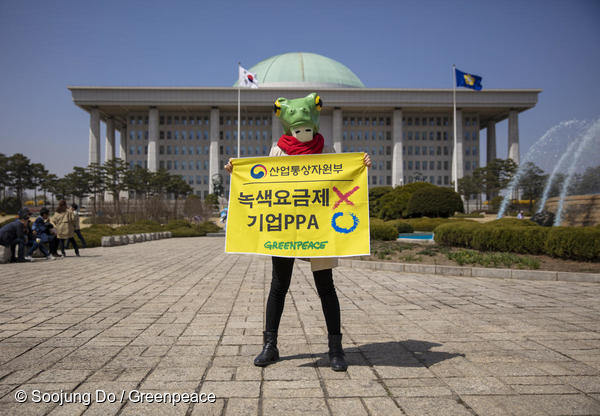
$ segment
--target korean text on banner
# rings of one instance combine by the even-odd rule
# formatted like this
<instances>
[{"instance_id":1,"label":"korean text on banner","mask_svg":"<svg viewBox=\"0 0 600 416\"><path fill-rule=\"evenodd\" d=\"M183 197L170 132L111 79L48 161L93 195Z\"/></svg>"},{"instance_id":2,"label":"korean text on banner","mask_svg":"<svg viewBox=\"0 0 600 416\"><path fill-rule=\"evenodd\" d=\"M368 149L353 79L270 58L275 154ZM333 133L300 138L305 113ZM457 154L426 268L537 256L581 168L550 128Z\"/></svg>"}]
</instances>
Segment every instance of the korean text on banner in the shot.
<instances>
[{"instance_id":1,"label":"korean text on banner","mask_svg":"<svg viewBox=\"0 0 600 416\"><path fill-rule=\"evenodd\" d=\"M225 250L229 253L250 253L289 257L332 257L366 255L370 254L367 170L363 162L364 153L343 153L293 156L234 159L231 180Z\"/></svg>"}]
</instances>

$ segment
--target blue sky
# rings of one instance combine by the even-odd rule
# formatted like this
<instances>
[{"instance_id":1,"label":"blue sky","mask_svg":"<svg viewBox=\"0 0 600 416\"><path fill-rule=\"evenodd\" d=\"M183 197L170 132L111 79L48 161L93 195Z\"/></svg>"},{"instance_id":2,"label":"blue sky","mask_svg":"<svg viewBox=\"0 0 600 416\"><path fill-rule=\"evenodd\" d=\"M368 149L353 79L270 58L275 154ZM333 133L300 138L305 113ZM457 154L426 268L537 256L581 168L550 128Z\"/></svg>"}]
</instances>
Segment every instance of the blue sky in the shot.
<instances>
[{"instance_id":1,"label":"blue sky","mask_svg":"<svg viewBox=\"0 0 600 416\"><path fill-rule=\"evenodd\" d=\"M87 164L89 115L73 104L67 85L121 86L230 86L236 81L238 60L249 67L270 56L291 51L315 52L342 62L356 73L367 87L412 88L450 88L452 81L451 65L482 76L484 88L543 88L537 107L520 115L521 156L548 129L561 121L575 118L588 120L600 118L600 1L594 1L313 1L294 2L164 1L60 1L56 2L0 0L0 48L3 57L0 72L0 152L6 154L21 152L60 175ZM499 157L506 157L507 122L497 124Z\"/></svg>"}]
</instances>

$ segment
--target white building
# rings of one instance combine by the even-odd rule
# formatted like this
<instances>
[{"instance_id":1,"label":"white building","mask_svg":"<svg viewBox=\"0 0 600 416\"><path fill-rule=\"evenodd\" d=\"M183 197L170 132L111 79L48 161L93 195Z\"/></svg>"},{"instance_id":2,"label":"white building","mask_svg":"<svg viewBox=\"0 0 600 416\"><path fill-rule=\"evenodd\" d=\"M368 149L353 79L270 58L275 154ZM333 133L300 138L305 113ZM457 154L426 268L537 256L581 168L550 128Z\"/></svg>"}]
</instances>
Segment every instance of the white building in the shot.
<instances>
[{"instance_id":1,"label":"white building","mask_svg":"<svg viewBox=\"0 0 600 416\"><path fill-rule=\"evenodd\" d=\"M242 89L240 152L242 157L265 156L283 132L272 110L274 101L279 97L298 98L317 91L325 103L321 114L320 131L327 143L340 152L369 152L374 165L369 172L369 186L398 185L423 179L438 185L450 186L452 182L453 126L453 104L452 89L403 89L367 88L352 71L340 63L320 55L308 53L289 53L268 58L249 69L256 74L260 83L260 89ZM153 171L163 168L174 174L180 174L193 188L195 193L203 197L212 191L212 179L215 174L222 174L227 186L229 178L222 169L229 158L237 156L237 88L228 87L69 87L75 104L90 114L89 147L89 163L100 162L100 122L106 122L105 155L106 160L115 157L117 144L115 131L119 131L119 157L131 166L138 165ZM480 130L487 129L487 161L496 157L496 123L508 118L508 156L519 164L519 113L535 106L541 89L503 89L475 91L461 89L456 91L457 107L457 122L458 178L480 166Z\"/></svg>"}]
</instances>

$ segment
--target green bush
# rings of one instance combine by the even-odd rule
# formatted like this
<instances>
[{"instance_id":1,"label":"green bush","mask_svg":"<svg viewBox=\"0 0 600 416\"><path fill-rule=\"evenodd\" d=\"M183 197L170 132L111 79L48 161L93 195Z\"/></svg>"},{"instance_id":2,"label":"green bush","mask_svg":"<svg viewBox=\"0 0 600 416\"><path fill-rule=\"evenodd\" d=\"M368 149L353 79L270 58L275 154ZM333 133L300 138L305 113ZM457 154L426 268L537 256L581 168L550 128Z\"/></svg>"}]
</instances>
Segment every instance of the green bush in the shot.
<instances>
[{"instance_id":1,"label":"green bush","mask_svg":"<svg viewBox=\"0 0 600 416\"><path fill-rule=\"evenodd\" d=\"M437 243L448 246L464 247L484 251L493 251L534 254L544 254L565 259L584 261L600 261L600 230L595 227L545 227L525 225L505 225L501 223L494 225L463 222L456 221L443 224L436 228L434 238Z\"/></svg>"},{"instance_id":2,"label":"green bush","mask_svg":"<svg viewBox=\"0 0 600 416\"><path fill-rule=\"evenodd\" d=\"M471 240L471 248L483 251L497 251L530 254L544 254L545 250L544 247L548 232L547 228L540 227L482 226L477 226L473 234Z\"/></svg>"},{"instance_id":3,"label":"green bush","mask_svg":"<svg viewBox=\"0 0 600 416\"><path fill-rule=\"evenodd\" d=\"M436 187L436 186L426 182L417 182L394 188L392 191L386 193L378 199L377 212L373 212L373 215L385 220L399 219L408 216L408 205L411 195L419 189Z\"/></svg>"},{"instance_id":4,"label":"green bush","mask_svg":"<svg viewBox=\"0 0 600 416\"><path fill-rule=\"evenodd\" d=\"M413 233L414 229L411 224L403 220L391 220L384 223L391 225L395 227L398 234L403 233Z\"/></svg>"},{"instance_id":5,"label":"green bush","mask_svg":"<svg viewBox=\"0 0 600 416\"><path fill-rule=\"evenodd\" d=\"M600 230L596 227L553 227L548 229L548 234L545 246L546 253L551 256L570 259L588 261L600 261Z\"/></svg>"},{"instance_id":6,"label":"green bush","mask_svg":"<svg viewBox=\"0 0 600 416\"><path fill-rule=\"evenodd\" d=\"M369 189L369 215L376 218L381 208L381 197L393 190L392 186L379 186L381 187L376 187Z\"/></svg>"},{"instance_id":7,"label":"green bush","mask_svg":"<svg viewBox=\"0 0 600 416\"><path fill-rule=\"evenodd\" d=\"M483 224L489 226L502 226L525 227L530 227L528 226L536 227L540 227L538 224L530 220L513 218L509 218L503 217L505 218L497 219Z\"/></svg>"},{"instance_id":8,"label":"green bush","mask_svg":"<svg viewBox=\"0 0 600 416\"><path fill-rule=\"evenodd\" d=\"M18 212L21 207L21 203L18 198L11 196L9 196L0 201L0 211L1 211L9 215L15 214L19 213Z\"/></svg>"},{"instance_id":9,"label":"green bush","mask_svg":"<svg viewBox=\"0 0 600 416\"><path fill-rule=\"evenodd\" d=\"M435 228L442 224L444 224L453 221L448 219L442 218L433 218L424 217L420 218L414 218L403 220L408 223L412 226L415 231L434 231Z\"/></svg>"},{"instance_id":10,"label":"green bush","mask_svg":"<svg viewBox=\"0 0 600 416\"><path fill-rule=\"evenodd\" d=\"M166 224L165 229L167 230L171 230L181 228L191 228L192 226L193 225L189 222L185 220L171 220Z\"/></svg>"},{"instance_id":11,"label":"green bush","mask_svg":"<svg viewBox=\"0 0 600 416\"><path fill-rule=\"evenodd\" d=\"M370 227L370 238L374 240L380 240L389 241L396 240L398 235L396 227L390 224L381 223L375 222L371 222Z\"/></svg>"},{"instance_id":12,"label":"green bush","mask_svg":"<svg viewBox=\"0 0 600 416\"><path fill-rule=\"evenodd\" d=\"M446 218L454 214L454 212L464 212L463 204L459 195L450 188L431 186L433 187L421 188L413 193L409 201L407 209L407 215L411 217L419 217L423 216L436 217L442 217Z\"/></svg>"},{"instance_id":13,"label":"green bush","mask_svg":"<svg viewBox=\"0 0 600 416\"><path fill-rule=\"evenodd\" d=\"M472 247L472 241L475 231L481 226L475 222L459 221L452 222L448 221L445 223L435 227L434 236L434 240L439 244L450 246L454 246L470 248Z\"/></svg>"}]
</instances>

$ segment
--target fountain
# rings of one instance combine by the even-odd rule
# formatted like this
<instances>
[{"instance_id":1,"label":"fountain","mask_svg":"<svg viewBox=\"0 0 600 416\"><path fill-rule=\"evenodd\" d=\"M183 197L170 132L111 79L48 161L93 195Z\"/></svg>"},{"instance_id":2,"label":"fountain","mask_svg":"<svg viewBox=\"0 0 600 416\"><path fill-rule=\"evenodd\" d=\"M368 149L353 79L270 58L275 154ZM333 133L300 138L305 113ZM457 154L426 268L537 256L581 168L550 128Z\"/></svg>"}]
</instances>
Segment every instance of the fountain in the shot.
<instances>
[{"instance_id":1,"label":"fountain","mask_svg":"<svg viewBox=\"0 0 600 416\"><path fill-rule=\"evenodd\" d=\"M560 226L562 217L564 202L568 189L570 183L574 175L580 159L583 153L583 151L592 140L600 136L600 119L594 122L585 132L579 141L573 157L571 165L569 167L565 181L563 182L558 206L554 222L554 226Z\"/></svg>"},{"instance_id":2,"label":"fountain","mask_svg":"<svg viewBox=\"0 0 600 416\"><path fill-rule=\"evenodd\" d=\"M544 152L548 144L555 140L557 140L563 135L558 135L557 133L566 128L572 128L577 126L582 122L578 120L571 120L567 121L563 121L547 130L531 147L528 151L514 176L509 183L497 216L498 219L502 218L509 204L513 194L525 170L527 162L532 161L533 157Z\"/></svg>"},{"instance_id":3,"label":"fountain","mask_svg":"<svg viewBox=\"0 0 600 416\"><path fill-rule=\"evenodd\" d=\"M559 172L563 170L563 167L569 157L573 155L573 151L577 142L577 136L579 136L583 128L587 126L587 123L582 121L575 121L576 127L577 127L574 135L570 135L567 138L570 142L567 148L563 153L558 162L554 166L552 171L546 183L541 200L539 201L538 208L536 212L537 214L541 213L549 196L550 190L556 176Z\"/></svg>"}]
</instances>

